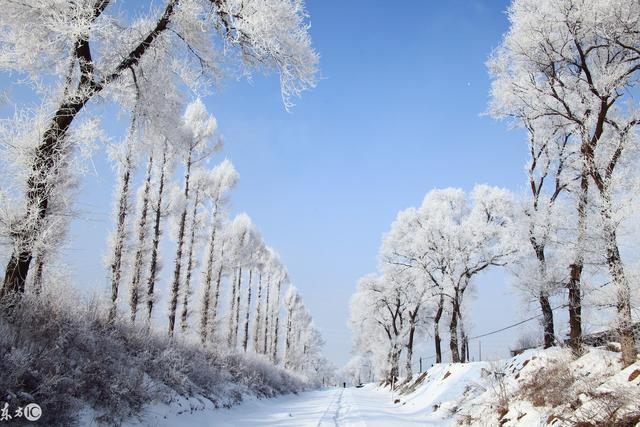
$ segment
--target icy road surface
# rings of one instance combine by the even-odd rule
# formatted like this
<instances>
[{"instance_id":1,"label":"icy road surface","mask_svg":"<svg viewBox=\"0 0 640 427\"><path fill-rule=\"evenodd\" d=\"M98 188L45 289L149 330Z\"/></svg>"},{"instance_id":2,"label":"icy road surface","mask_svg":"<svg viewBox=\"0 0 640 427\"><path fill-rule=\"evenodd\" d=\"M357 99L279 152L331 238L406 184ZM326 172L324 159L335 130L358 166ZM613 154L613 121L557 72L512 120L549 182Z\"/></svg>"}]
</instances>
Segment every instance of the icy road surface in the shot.
<instances>
[{"instance_id":1,"label":"icy road surface","mask_svg":"<svg viewBox=\"0 0 640 427\"><path fill-rule=\"evenodd\" d=\"M332 388L269 399L251 400L230 409L205 410L179 414L165 414L159 417L146 417L141 425L186 427L191 426L206 426L217 427L222 426L245 427L265 426L274 427L326 426L335 427L381 427L442 425L442 420L438 422L428 418L424 411L416 411L392 403L390 392L378 390L372 385L368 385L363 388Z\"/></svg>"}]
</instances>

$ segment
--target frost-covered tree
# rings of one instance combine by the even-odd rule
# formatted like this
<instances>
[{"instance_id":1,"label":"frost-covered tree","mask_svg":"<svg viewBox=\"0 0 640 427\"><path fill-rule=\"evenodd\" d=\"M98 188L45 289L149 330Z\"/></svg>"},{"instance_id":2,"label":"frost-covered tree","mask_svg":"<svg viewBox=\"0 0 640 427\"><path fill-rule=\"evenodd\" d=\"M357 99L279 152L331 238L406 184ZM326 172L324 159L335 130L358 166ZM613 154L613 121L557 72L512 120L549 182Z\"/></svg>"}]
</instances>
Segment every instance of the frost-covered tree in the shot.
<instances>
[{"instance_id":1,"label":"frost-covered tree","mask_svg":"<svg viewBox=\"0 0 640 427\"><path fill-rule=\"evenodd\" d=\"M280 263L278 256L272 248L265 246L259 262L259 275L256 305L254 318L253 345L253 349L255 353L266 354L266 345L267 337L265 329L268 319L269 294L271 278L278 270Z\"/></svg>"},{"instance_id":2,"label":"frost-covered tree","mask_svg":"<svg viewBox=\"0 0 640 427\"><path fill-rule=\"evenodd\" d=\"M89 116L77 123L77 126L69 130L68 138L59 150L60 162L47 176L48 188L48 207L53 215L38 222L33 218L29 219L31 226L37 222L41 226L39 234L33 228L25 236L19 236L29 224L24 222L24 211L23 186L30 172L30 166L35 148L42 134L47 131L49 120L46 109L31 110L16 108L14 115L0 121L0 213L0 240L8 257L11 253L11 247L17 245L23 248L31 247L36 265L29 273L29 283L21 282L18 292L25 292L29 284L36 293L49 283L43 272L48 270L52 263L58 259L59 249L66 241L70 218L80 214L72 208L81 176L88 171L91 157L97 146L96 142L107 143L110 141L102 130L98 118ZM0 298L4 295L10 296L10 288L3 287L0 291Z\"/></svg>"},{"instance_id":3,"label":"frost-covered tree","mask_svg":"<svg viewBox=\"0 0 640 427\"><path fill-rule=\"evenodd\" d=\"M235 349L238 343L238 339L240 327L241 298L243 270L250 270L250 261L253 254L260 241L260 239L256 229L248 215L243 213L236 216L230 225L230 229L228 249L225 251L234 272L234 277L230 284L231 288L229 308L227 312L228 320L228 324L227 343L230 348Z\"/></svg>"},{"instance_id":4,"label":"frost-covered tree","mask_svg":"<svg viewBox=\"0 0 640 427\"><path fill-rule=\"evenodd\" d=\"M211 178L208 172L203 169L197 168L194 172L192 177L193 181L192 190L193 196L191 210L189 214L188 223L186 227L189 237L188 236L186 255L185 278L182 287L182 293L181 328L184 333L188 329L189 306L190 297L192 292L191 287L191 283L194 269L196 268L195 253L199 248L202 237L201 229L204 223L203 212L202 212L204 197L204 193L211 184Z\"/></svg>"},{"instance_id":5,"label":"frost-covered tree","mask_svg":"<svg viewBox=\"0 0 640 427\"><path fill-rule=\"evenodd\" d=\"M183 198L183 205L178 214L178 218L176 242L176 250L169 308L169 335L173 334L175 323L178 300L180 293L180 287L182 283L182 269L187 228L187 216L191 196L199 197L201 188L192 196L191 192L192 168L222 146L220 140L214 144L210 144L217 129L217 123L214 117L209 115L202 101L198 99L188 106L183 116L185 135L185 142L182 154L184 163ZM193 207L194 219L197 214L197 208L200 201L196 200Z\"/></svg>"},{"instance_id":6,"label":"frost-covered tree","mask_svg":"<svg viewBox=\"0 0 640 427\"><path fill-rule=\"evenodd\" d=\"M64 163L66 154L78 148L77 141L69 138L69 131L78 124L78 118L98 97L119 103L132 99L136 86L156 97L155 102L145 102L139 114L153 116L156 110L165 106L164 100L187 88L199 91L232 69L248 74L253 69L279 70L283 99L287 107L291 105L290 99L314 84L318 57L310 45L304 7L301 1L277 0L264 1L208 0L166 0L135 20L119 13L109 0L89 0L78 2L47 0L38 2L9 2L3 5L0 23L0 69L11 73L15 80L32 82L42 98L49 120L43 132L33 136L31 158L25 166L23 189L22 219L12 235L12 248L5 273L2 294L22 292L34 253L34 242L42 238L56 188L52 178ZM154 79L162 74L165 79Z\"/></svg>"},{"instance_id":7,"label":"frost-covered tree","mask_svg":"<svg viewBox=\"0 0 640 427\"><path fill-rule=\"evenodd\" d=\"M356 385L367 382L373 382L375 378L370 353L362 355L358 354L351 357L345 366L340 371L339 375L352 384L356 384Z\"/></svg>"},{"instance_id":8,"label":"frost-covered tree","mask_svg":"<svg viewBox=\"0 0 640 427\"><path fill-rule=\"evenodd\" d=\"M631 305L631 283L620 253L617 230L619 222L615 212L615 203L620 180L629 169L624 167L630 148L636 145L637 127L640 123L639 109L633 103L632 88L636 87L640 73L640 42L637 36L640 26L640 4L623 0L586 2L581 0L515 0L509 9L510 28L489 64L494 77L492 111L499 116L525 116L534 120L551 117L563 130L580 156L581 168L580 197L576 212L583 217L587 193L592 190L600 217L602 238L605 243L604 259L617 291L617 326L621 341L623 362L627 365L634 362L637 352L632 328ZM571 274L577 275L581 266L573 264ZM568 285L578 286L573 279Z\"/></svg>"},{"instance_id":9,"label":"frost-covered tree","mask_svg":"<svg viewBox=\"0 0 640 427\"><path fill-rule=\"evenodd\" d=\"M410 208L399 213L389 232L385 234L379 255L381 264L381 269L386 277L393 278L393 282L403 288L403 293L407 300L407 338L404 343L407 349L406 358L406 372L409 379L412 375L412 360L413 350L416 334L421 335L429 324L433 323L434 341L436 353L436 360L441 361L441 346L439 325L444 312L444 290L443 283L435 278L434 266L424 261L425 254L424 249L420 249L420 243L416 244L415 234L420 227L420 223L417 209Z\"/></svg>"},{"instance_id":10,"label":"frost-covered tree","mask_svg":"<svg viewBox=\"0 0 640 427\"><path fill-rule=\"evenodd\" d=\"M378 372L384 379L387 384L395 386L400 374L400 359L403 348L403 334L406 323L407 305L407 300L402 288L388 276L379 276L369 275L358 280L357 289L351 300L350 324L353 331L357 331L355 346L360 353L370 352L374 354L375 364Z\"/></svg>"},{"instance_id":11,"label":"frost-covered tree","mask_svg":"<svg viewBox=\"0 0 640 427\"><path fill-rule=\"evenodd\" d=\"M570 342L575 350L579 350L581 333L581 288L580 283L584 261L583 241L586 235L586 210L574 221L568 206L575 203L569 193L577 193L582 199L582 190L574 184L581 180L579 168L575 163L578 156L568 143L570 136L554 125L552 121L527 122L529 162L526 168L530 194L523 205L521 214L515 221L520 229L519 255L510 268L516 278L516 286L532 299L538 302L541 312L545 349L555 344L554 319L550 298L560 293L567 283L567 266L571 265L571 276L569 280L569 308ZM587 208L581 200L578 205Z\"/></svg>"},{"instance_id":12,"label":"frost-covered tree","mask_svg":"<svg viewBox=\"0 0 640 427\"><path fill-rule=\"evenodd\" d=\"M475 187L468 198L460 189L434 190L427 195L420 209L421 221L424 233L417 234L428 239L423 243L427 256L437 261L437 268L441 271L445 289L445 297L449 299L451 304L451 318L449 326L450 348L453 362L464 361L467 342L461 309L465 294L475 276L490 267L505 265L514 251L513 242L509 239L513 209L511 195L507 191L493 187L481 185Z\"/></svg>"},{"instance_id":13,"label":"frost-covered tree","mask_svg":"<svg viewBox=\"0 0 640 427\"><path fill-rule=\"evenodd\" d=\"M143 279L142 275L147 254L146 250L148 246L148 230L149 226L148 222L149 216L151 197L151 187L154 162L153 153L151 153L148 158L144 181L139 191L138 198L138 217L136 227L136 235L135 252L133 260L130 288L130 306L131 312L130 317L132 322L135 322L141 297L141 283Z\"/></svg>"},{"instance_id":14,"label":"frost-covered tree","mask_svg":"<svg viewBox=\"0 0 640 427\"><path fill-rule=\"evenodd\" d=\"M125 252L129 234L130 198L130 187L136 155L138 130L136 126L137 118L135 109L132 116L129 132L125 141L111 153L115 162L118 175L118 183L115 198L114 210L116 227L111 237L111 253L108 261L111 285L111 304L108 317L109 323L115 319L117 311L118 296L123 270L123 256Z\"/></svg>"},{"instance_id":15,"label":"frost-covered tree","mask_svg":"<svg viewBox=\"0 0 640 427\"><path fill-rule=\"evenodd\" d=\"M156 301L155 294L155 288L161 265L159 250L159 246L162 233L162 219L169 208L166 205L166 194L167 182L174 164L174 155L175 153L166 136L162 136L163 142L158 149L159 153L155 156L161 158L160 162L156 162L157 165L152 187L157 190L152 195L153 235L151 239L150 256L148 274L146 284L146 293L147 321L150 321L153 313L153 309Z\"/></svg>"},{"instance_id":16,"label":"frost-covered tree","mask_svg":"<svg viewBox=\"0 0 640 427\"><path fill-rule=\"evenodd\" d=\"M447 310L449 317L449 346L454 362L465 361L468 350L463 308L464 298L476 275L493 266L503 266L513 258L518 241L514 237L513 217L514 205L511 194L505 190L478 184L469 196L459 189L434 190L428 193L419 209L411 208L400 212L389 233L385 235L380 253L381 263L381 275L366 277L360 281L351 305L351 325L354 330L366 330L365 336L378 336L381 328L388 339L386 362L386 379L393 383L399 375L399 359L403 348L407 349L406 368L408 377L412 375L412 353L416 332L420 333L433 321L436 353L441 359L439 323ZM361 351L375 351L365 339L358 339Z\"/></svg>"},{"instance_id":17,"label":"frost-covered tree","mask_svg":"<svg viewBox=\"0 0 640 427\"><path fill-rule=\"evenodd\" d=\"M220 285L222 277L224 249L224 237L220 237L222 224L226 216L227 198L228 193L236 185L238 178L238 174L230 161L225 160L211 171L208 184L203 192L208 204L208 208L211 212L208 227L207 245L204 256L202 274L202 296L200 314L200 334L202 342L206 342L209 329L212 285L215 281L216 287L214 295L214 303L217 309ZM218 270L214 269L218 263Z\"/></svg>"},{"instance_id":18,"label":"frost-covered tree","mask_svg":"<svg viewBox=\"0 0 640 427\"><path fill-rule=\"evenodd\" d=\"M242 347L244 352L246 352L248 348L249 338L249 330L250 320L252 312L251 307L252 299L252 287L255 275L253 271L259 271L261 262L265 249L264 243L259 235L257 235L252 249L247 260L245 261L248 265L249 269L249 277L246 294L247 298L244 307L245 318L244 321Z\"/></svg>"},{"instance_id":19,"label":"frost-covered tree","mask_svg":"<svg viewBox=\"0 0 640 427\"><path fill-rule=\"evenodd\" d=\"M267 299L266 306L268 322L265 322L265 353L269 354L272 361L275 365L279 363L278 354L280 328L281 294L282 286L288 284L288 273L284 266L282 264L272 278L273 285L267 291L267 297L271 293L271 297Z\"/></svg>"},{"instance_id":20,"label":"frost-covered tree","mask_svg":"<svg viewBox=\"0 0 640 427\"><path fill-rule=\"evenodd\" d=\"M321 352L324 342L320 332L313 322L311 315L306 307L302 298L295 287L289 286L285 294L283 303L286 314L285 343L283 360L284 366L287 369L298 372L310 378L316 377L321 366L324 362L321 356Z\"/></svg>"}]
</instances>

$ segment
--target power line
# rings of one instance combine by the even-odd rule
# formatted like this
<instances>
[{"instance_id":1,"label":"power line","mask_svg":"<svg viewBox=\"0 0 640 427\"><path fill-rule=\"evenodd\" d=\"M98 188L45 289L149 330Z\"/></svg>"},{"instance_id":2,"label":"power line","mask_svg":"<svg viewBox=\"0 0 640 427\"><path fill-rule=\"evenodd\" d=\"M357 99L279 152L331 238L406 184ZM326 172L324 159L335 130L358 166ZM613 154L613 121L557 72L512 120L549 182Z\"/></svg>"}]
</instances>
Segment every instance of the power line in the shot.
<instances>
[{"instance_id":1,"label":"power line","mask_svg":"<svg viewBox=\"0 0 640 427\"><path fill-rule=\"evenodd\" d=\"M467 339L469 341L498 333L507 330L525 323L543 316L543 314L538 314L538 315L525 319L521 321L504 327L493 331L478 335L471 337ZM563 304L552 308L552 312L553 311L560 308L564 308L568 306L567 304Z\"/></svg>"},{"instance_id":2,"label":"power line","mask_svg":"<svg viewBox=\"0 0 640 427\"><path fill-rule=\"evenodd\" d=\"M467 342L484 337L496 334L523 324L525 323L543 316L544 314L539 314L523 320L496 330L485 333L471 337L467 337ZM598 290L605 287L611 283L611 280L601 285L596 288L592 289L590 293ZM567 303L556 306L550 310L554 311L558 309L568 307ZM433 359L437 356L433 355L428 357L422 357L423 360L428 360ZM442 357L451 351L447 351L441 354Z\"/></svg>"}]
</instances>

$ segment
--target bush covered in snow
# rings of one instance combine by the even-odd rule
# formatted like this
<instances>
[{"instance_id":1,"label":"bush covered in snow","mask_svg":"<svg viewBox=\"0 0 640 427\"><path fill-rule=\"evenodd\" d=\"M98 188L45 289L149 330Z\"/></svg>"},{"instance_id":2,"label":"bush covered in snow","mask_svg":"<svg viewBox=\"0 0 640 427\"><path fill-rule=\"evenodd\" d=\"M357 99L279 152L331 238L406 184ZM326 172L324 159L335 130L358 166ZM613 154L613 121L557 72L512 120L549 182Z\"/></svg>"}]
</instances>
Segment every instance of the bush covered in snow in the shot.
<instances>
[{"instance_id":1,"label":"bush covered in snow","mask_svg":"<svg viewBox=\"0 0 640 427\"><path fill-rule=\"evenodd\" d=\"M42 297L27 295L9 307L2 307L0 318L0 401L9 403L11 411L30 402L37 402L43 409L42 424L70 426L77 423L80 410L91 409L98 423L117 425L127 418L143 416L145 405L154 402L169 403L176 398L194 396L210 400L215 407L228 407L238 403L245 396L268 397L301 391L308 386L304 381L258 357L224 353L178 337L172 339L148 329L145 324L134 326L127 322L117 322L110 326L104 316L105 311L96 300L85 301L78 297L70 299L68 290L63 297L54 290Z\"/></svg>"}]
</instances>

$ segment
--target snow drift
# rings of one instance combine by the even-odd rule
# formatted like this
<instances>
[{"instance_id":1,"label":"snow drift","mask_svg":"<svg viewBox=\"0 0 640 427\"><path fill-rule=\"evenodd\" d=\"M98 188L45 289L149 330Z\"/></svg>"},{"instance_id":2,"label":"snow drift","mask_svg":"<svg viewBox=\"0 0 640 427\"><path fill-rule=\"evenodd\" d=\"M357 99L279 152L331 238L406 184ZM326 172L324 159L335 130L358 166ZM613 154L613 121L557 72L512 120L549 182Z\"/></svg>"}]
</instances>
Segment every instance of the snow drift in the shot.
<instances>
[{"instance_id":1,"label":"snow drift","mask_svg":"<svg viewBox=\"0 0 640 427\"><path fill-rule=\"evenodd\" d=\"M581 357L574 357L568 348L551 348L546 350L532 349L512 358L494 362L452 363L437 364L399 390L399 404L403 411L420 412L425 415L424 422L435 422L439 425L510 426L587 426L591 425L632 426L640 421L640 361L622 370L619 353L601 348L588 348Z\"/></svg>"}]
</instances>

